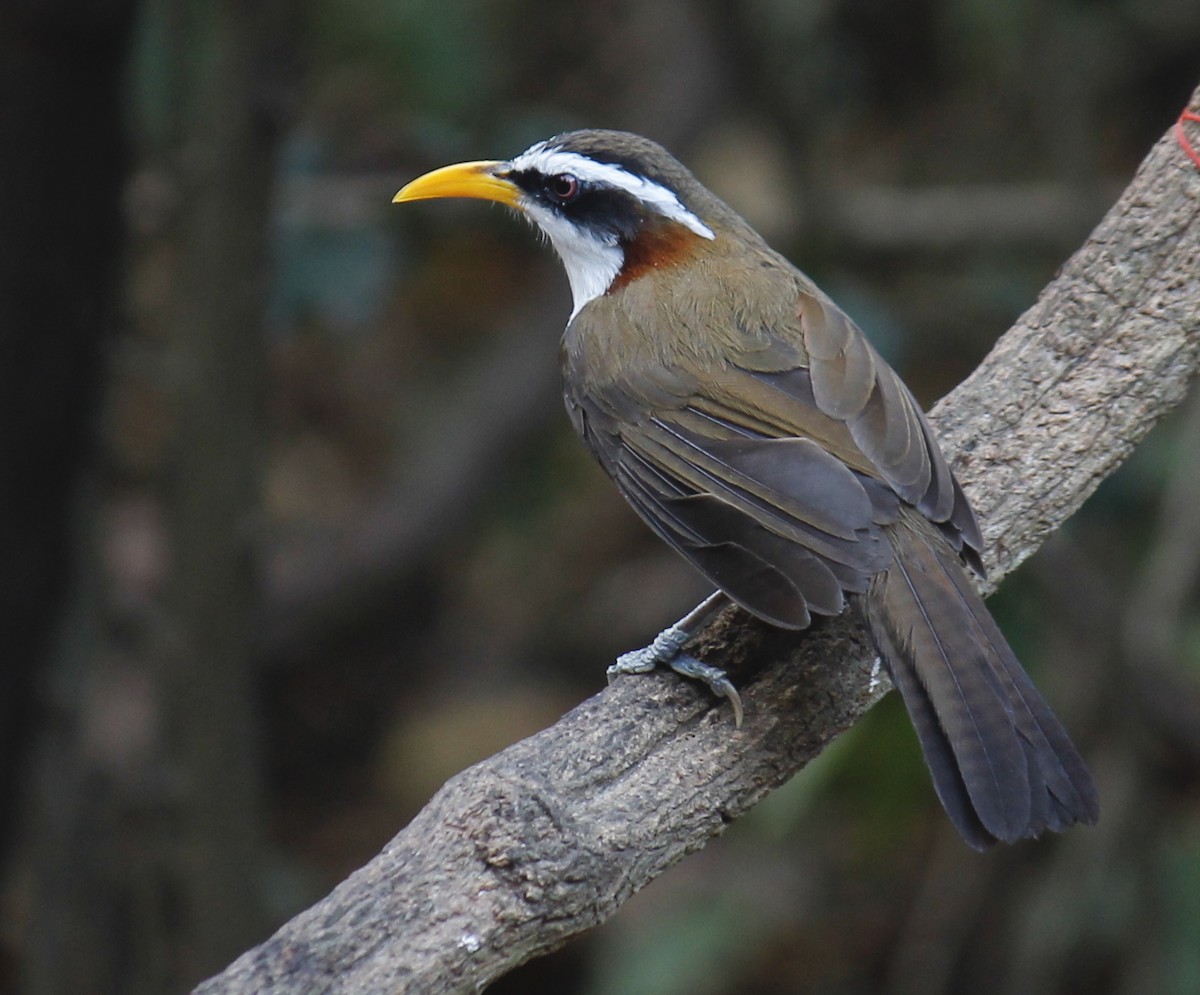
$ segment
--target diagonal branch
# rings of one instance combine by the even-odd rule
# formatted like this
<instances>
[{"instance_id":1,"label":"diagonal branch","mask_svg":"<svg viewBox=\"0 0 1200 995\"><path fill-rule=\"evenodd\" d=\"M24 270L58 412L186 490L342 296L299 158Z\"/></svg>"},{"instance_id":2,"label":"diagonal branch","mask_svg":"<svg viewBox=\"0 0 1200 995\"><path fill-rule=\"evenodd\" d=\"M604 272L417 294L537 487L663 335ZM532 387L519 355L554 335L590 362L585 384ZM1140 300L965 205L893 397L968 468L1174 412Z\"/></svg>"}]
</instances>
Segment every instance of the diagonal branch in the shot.
<instances>
[{"instance_id":1,"label":"diagonal branch","mask_svg":"<svg viewBox=\"0 0 1200 995\"><path fill-rule=\"evenodd\" d=\"M372 861L196 992L201 993L361 993L382 991L469 992L604 920L631 894L706 841L798 770L883 695L888 685L872 677L873 652L862 629L846 617L826 621L796 638L772 632L732 609L705 634L710 647L729 666L753 660L755 671L742 682L747 718L740 731L707 694L668 675L623 680L580 705L552 727L451 778L416 818ZM1121 198L1063 270L970 378L935 408L933 423L986 524L994 582L1029 555L1072 514L1163 414L1181 400L1200 363L1200 171L1185 157L1171 132L1156 145Z\"/></svg>"}]
</instances>

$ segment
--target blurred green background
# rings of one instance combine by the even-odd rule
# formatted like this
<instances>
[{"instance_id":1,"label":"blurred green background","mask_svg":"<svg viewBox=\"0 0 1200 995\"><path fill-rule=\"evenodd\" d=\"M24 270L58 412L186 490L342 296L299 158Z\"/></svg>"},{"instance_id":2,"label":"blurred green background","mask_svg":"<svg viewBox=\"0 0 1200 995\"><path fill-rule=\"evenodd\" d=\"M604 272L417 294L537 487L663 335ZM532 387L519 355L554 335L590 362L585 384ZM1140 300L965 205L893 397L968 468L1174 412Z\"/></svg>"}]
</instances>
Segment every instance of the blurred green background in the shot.
<instances>
[{"instance_id":1,"label":"blurred green background","mask_svg":"<svg viewBox=\"0 0 1200 995\"><path fill-rule=\"evenodd\" d=\"M506 157L553 133L580 125L632 129L664 142L854 315L927 405L961 380L1083 240L1200 82L1200 9L1193 0L860 0L762 1L308 0L11 0L0 16L0 994L181 992L212 973L372 856L453 772L544 726L600 686L615 654L643 643L707 592L632 516L572 435L559 403L556 345L570 302L559 266L521 222L475 202L391 207L391 194L420 171L460 159ZM892 698L724 836L637 895L608 925L495 984L496 993L1188 993L1200 991L1200 615L1197 595L1200 410L1194 401L1153 432L1126 467L990 602L1008 636L1089 759L1103 794L1099 827L979 856L962 845L937 806L902 707Z\"/></svg>"}]
</instances>

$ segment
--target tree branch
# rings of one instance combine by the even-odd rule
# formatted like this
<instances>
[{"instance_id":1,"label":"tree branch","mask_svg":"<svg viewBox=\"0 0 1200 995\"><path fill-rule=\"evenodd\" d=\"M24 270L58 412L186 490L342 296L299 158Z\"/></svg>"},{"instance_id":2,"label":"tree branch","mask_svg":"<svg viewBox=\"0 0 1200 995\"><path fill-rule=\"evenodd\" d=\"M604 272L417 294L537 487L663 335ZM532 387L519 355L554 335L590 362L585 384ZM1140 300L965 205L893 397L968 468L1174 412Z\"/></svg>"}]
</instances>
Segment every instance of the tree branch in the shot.
<instances>
[{"instance_id":1,"label":"tree branch","mask_svg":"<svg viewBox=\"0 0 1200 995\"><path fill-rule=\"evenodd\" d=\"M888 684L872 675L874 653L862 628L846 617L824 621L797 638L773 631L730 609L705 633L706 648L731 668L752 660L756 670L741 681L748 719L740 731L707 693L666 674L620 681L568 713L556 725L451 778L416 818L371 862L196 992L201 993L361 993L382 991L469 992L604 920L630 895L713 836L800 768L882 696ZM994 582L1034 551L1123 460L1154 423L1183 397L1200 359L1200 176L1169 133L1152 150L1125 193L1081 249L972 376L935 408L933 422L986 526Z\"/></svg>"}]
</instances>

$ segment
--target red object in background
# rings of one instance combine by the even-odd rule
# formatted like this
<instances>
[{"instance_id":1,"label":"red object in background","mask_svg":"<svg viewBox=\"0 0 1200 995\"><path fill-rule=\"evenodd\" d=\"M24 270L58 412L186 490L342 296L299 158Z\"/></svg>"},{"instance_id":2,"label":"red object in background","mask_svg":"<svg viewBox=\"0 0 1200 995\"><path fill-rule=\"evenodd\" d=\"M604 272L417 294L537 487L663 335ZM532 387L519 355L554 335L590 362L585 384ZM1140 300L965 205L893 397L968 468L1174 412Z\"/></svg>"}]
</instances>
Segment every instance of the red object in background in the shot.
<instances>
[{"instance_id":1,"label":"red object in background","mask_svg":"<svg viewBox=\"0 0 1200 995\"><path fill-rule=\"evenodd\" d=\"M1200 169L1200 154L1190 141L1185 130L1185 122L1200 122L1200 115L1185 108L1181 113L1177 121L1175 130L1178 143L1184 152L1193 163Z\"/></svg>"}]
</instances>

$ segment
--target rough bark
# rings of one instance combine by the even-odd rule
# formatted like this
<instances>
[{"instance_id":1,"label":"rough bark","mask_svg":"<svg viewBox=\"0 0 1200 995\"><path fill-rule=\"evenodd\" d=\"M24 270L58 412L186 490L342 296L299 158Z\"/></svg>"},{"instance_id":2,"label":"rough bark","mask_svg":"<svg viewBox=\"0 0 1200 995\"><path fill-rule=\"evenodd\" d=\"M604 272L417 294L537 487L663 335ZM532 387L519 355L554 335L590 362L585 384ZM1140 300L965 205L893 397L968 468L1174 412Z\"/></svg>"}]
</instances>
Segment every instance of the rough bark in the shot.
<instances>
[{"instance_id":1,"label":"rough bark","mask_svg":"<svg viewBox=\"0 0 1200 995\"><path fill-rule=\"evenodd\" d=\"M470 992L606 918L623 900L708 839L801 767L886 692L863 631L843 617L792 638L773 633L731 610L705 636L718 660L734 668L752 661L754 673L740 672L748 719L735 731L726 708L670 675L622 680L569 713L555 725L452 778L379 856L196 992L201 993ZM987 527L993 583L1036 549L1122 461L1153 424L1184 396L1200 358L1200 175L1169 133L1151 152L1128 189L1082 248L973 375L935 409L934 423Z\"/></svg>"}]
</instances>

